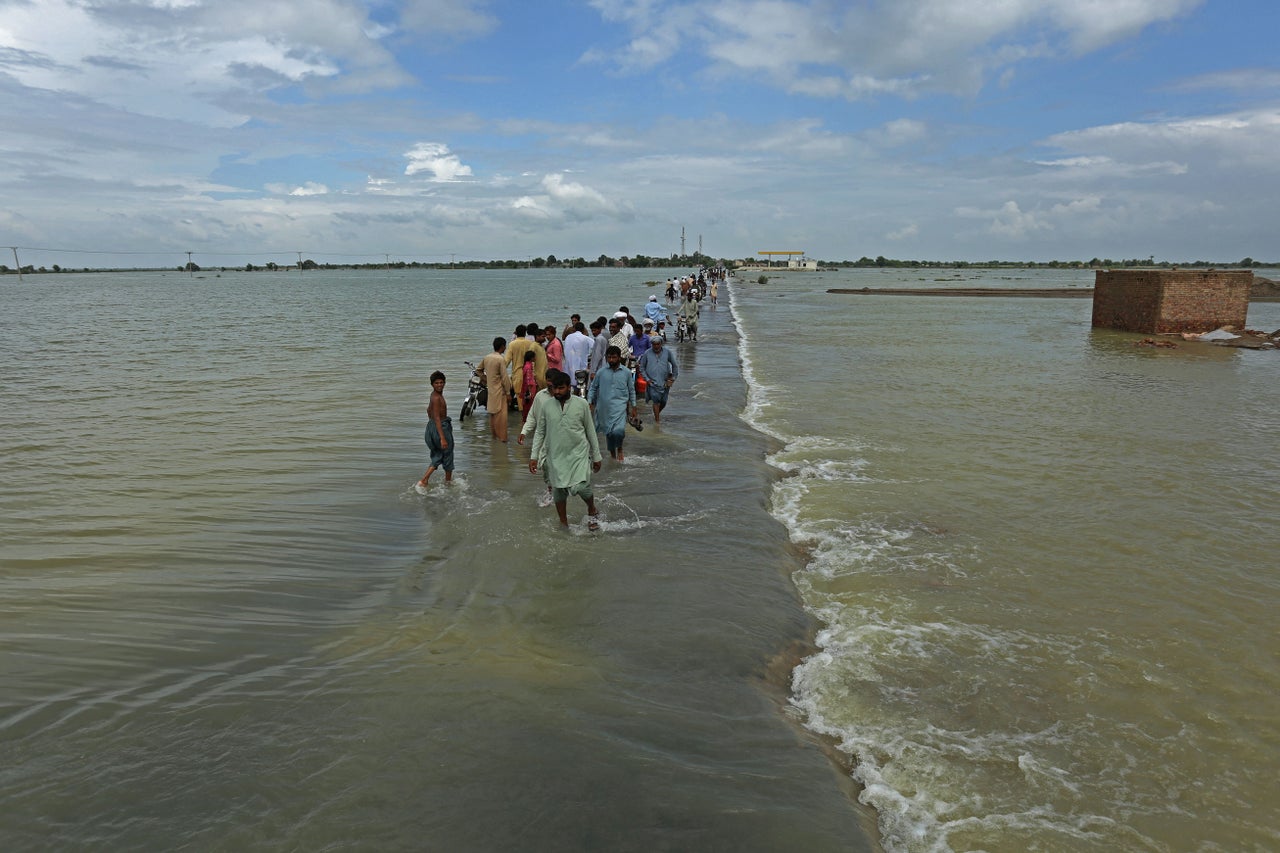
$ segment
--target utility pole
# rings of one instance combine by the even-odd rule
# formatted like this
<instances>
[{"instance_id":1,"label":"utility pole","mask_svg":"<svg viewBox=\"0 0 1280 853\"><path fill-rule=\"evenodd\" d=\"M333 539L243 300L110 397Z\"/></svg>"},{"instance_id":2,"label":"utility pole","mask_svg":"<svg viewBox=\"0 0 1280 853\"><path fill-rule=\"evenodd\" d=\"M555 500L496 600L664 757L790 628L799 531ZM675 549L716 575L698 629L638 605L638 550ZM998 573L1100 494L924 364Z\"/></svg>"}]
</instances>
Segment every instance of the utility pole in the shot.
<instances>
[{"instance_id":1,"label":"utility pole","mask_svg":"<svg viewBox=\"0 0 1280 853\"><path fill-rule=\"evenodd\" d=\"M680 254L682 259L684 258L686 253L685 238L685 228L686 227L682 226L681 231L681 250Z\"/></svg>"},{"instance_id":2,"label":"utility pole","mask_svg":"<svg viewBox=\"0 0 1280 853\"><path fill-rule=\"evenodd\" d=\"M189 273L189 277L193 278L193 273L192 252L187 250L186 254L188 254L188 263L187 268Z\"/></svg>"},{"instance_id":3,"label":"utility pole","mask_svg":"<svg viewBox=\"0 0 1280 853\"><path fill-rule=\"evenodd\" d=\"M703 255L703 245L702 236L703 235L699 234L698 239L698 251L699 255Z\"/></svg>"},{"instance_id":4,"label":"utility pole","mask_svg":"<svg viewBox=\"0 0 1280 853\"><path fill-rule=\"evenodd\" d=\"M302 264L301 251L297 252L298 260L298 265L299 273L302 274Z\"/></svg>"},{"instance_id":5,"label":"utility pole","mask_svg":"<svg viewBox=\"0 0 1280 853\"><path fill-rule=\"evenodd\" d=\"M15 264L19 277L19 282L23 281L22 273L22 269L17 252L17 247L10 247L13 253Z\"/></svg>"}]
</instances>

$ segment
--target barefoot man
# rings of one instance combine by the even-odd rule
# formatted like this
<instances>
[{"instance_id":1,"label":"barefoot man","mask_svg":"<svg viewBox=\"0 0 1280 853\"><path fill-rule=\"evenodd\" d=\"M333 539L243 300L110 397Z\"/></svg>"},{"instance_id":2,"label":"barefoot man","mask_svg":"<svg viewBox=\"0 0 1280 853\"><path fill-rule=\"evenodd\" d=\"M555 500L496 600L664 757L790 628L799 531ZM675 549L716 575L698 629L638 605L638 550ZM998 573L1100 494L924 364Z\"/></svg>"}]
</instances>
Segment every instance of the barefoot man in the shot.
<instances>
[{"instance_id":1,"label":"barefoot man","mask_svg":"<svg viewBox=\"0 0 1280 853\"><path fill-rule=\"evenodd\" d=\"M636 401L635 386L631 371L621 366L621 353L617 346L609 346L606 352L606 368L597 373L587 393L587 399L594 411L596 428L605 435L607 447L612 458L620 462L624 461L623 444L628 419L636 418Z\"/></svg>"},{"instance_id":2,"label":"barefoot man","mask_svg":"<svg viewBox=\"0 0 1280 853\"><path fill-rule=\"evenodd\" d=\"M437 370L430 375L432 389L427 410L428 418L424 438L430 453L430 466L416 486L421 490L425 490L431 475L439 467L444 467L446 483L451 483L454 467L453 438L450 419L447 414L447 405L443 393L446 382L445 374Z\"/></svg>"},{"instance_id":3,"label":"barefoot man","mask_svg":"<svg viewBox=\"0 0 1280 853\"><path fill-rule=\"evenodd\" d=\"M493 341L493 351L481 360L481 368L486 379L488 397L486 406L489 417L491 433L497 440L506 443L508 439L508 416L510 399L513 387L511 378L508 374L506 362L503 355L507 347L506 339L496 336Z\"/></svg>"},{"instance_id":4,"label":"barefoot man","mask_svg":"<svg viewBox=\"0 0 1280 853\"><path fill-rule=\"evenodd\" d=\"M600 471L602 459L595 427L589 405L585 399L571 394L569 377L561 371L548 375L550 398L539 405L529 464L530 473L537 474L540 462L544 467L546 479L553 491L553 499L561 526L568 527L567 500L570 493L579 496L586 504L588 512L588 529L594 531L600 528L591 485L591 474Z\"/></svg>"},{"instance_id":5,"label":"barefoot man","mask_svg":"<svg viewBox=\"0 0 1280 853\"><path fill-rule=\"evenodd\" d=\"M667 404L670 388L679 373L679 369L672 354L665 346L664 340L660 337L654 336L649 350L640 360L636 370L646 379L646 399L652 403L655 424L660 423L660 415Z\"/></svg>"}]
</instances>

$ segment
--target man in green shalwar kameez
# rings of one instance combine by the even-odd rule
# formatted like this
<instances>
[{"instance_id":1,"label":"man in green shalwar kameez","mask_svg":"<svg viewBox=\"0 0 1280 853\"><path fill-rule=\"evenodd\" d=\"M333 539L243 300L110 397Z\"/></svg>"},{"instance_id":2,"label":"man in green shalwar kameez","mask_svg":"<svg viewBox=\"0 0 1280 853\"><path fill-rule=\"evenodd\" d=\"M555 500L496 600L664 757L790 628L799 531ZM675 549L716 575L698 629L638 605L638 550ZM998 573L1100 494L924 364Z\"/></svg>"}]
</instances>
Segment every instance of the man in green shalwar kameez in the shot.
<instances>
[{"instance_id":1,"label":"man in green shalwar kameez","mask_svg":"<svg viewBox=\"0 0 1280 853\"><path fill-rule=\"evenodd\" d=\"M567 527L567 500L570 493L581 497L587 505L589 530L599 530L599 524L591 484L591 474L600 471L602 459L594 422L587 400L571 395L569 376L558 371L550 381L551 399L540 405L528 469L536 475L541 459L561 525Z\"/></svg>"}]
</instances>

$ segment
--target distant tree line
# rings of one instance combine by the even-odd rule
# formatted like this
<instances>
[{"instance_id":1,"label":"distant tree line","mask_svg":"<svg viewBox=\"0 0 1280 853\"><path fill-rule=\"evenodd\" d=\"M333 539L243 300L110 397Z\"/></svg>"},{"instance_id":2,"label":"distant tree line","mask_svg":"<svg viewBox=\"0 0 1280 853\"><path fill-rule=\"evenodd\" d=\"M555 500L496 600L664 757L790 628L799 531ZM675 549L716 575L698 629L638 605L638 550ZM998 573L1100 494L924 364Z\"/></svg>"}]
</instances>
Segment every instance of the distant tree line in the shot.
<instances>
[{"instance_id":1,"label":"distant tree line","mask_svg":"<svg viewBox=\"0 0 1280 853\"><path fill-rule=\"evenodd\" d=\"M554 255L504 260L473 260L453 262L389 261L383 263L333 264L306 259L300 264L303 270L384 269L435 269L618 268L729 266L760 263L758 259L716 259L699 252L691 254L663 256L638 255L614 257L602 254L591 261L582 257L561 259ZM1247 257L1235 262L1211 261L1155 261L1154 256L1117 260L1095 257L1087 261L1076 260L1028 261L992 260L983 262L892 259L882 255L875 258L864 256L856 260L818 261L819 268L907 268L982 269L1035 268L1061 269L1122 268L1140 267L1155 268L1251 268L1280 266L1280 262L1263 262ZM65 268L55 264L50 267L23 265L21 274L129 271L156 271L174 268ZM207 268L223 272L231 270L276 272L297 270L297 265L268 261L261 264L247 262L242 266L221 266ZM180 272L204 271L197 263L190 262L175 268ZM0 274L18 274L17 270L0 263Z\"/></svg>"}]
</instances>

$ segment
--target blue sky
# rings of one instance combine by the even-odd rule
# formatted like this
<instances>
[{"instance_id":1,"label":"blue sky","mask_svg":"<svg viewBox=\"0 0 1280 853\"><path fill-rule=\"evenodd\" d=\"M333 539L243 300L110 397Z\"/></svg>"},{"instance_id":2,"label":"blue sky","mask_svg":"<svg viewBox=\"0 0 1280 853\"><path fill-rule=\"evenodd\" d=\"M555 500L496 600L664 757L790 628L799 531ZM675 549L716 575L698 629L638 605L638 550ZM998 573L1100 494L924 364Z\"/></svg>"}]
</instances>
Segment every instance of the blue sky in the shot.
<instances>
[{"instance_id":1,"label":"blue sky","mask_svg":"<svg viewBox=\"0 0 1280 853\"><path fill-rule=\"evenodd\" d=\"M22 246L22 263L98 266L184 263L187 250L207 266L291 260L462 259L671 255L685 245L718 257L748 257L763 249L796 250L830 260L880 255L935 260L1143 258L1221 261L1280 258L1280 66L1275 57L1280 4L1265 0L455 0L0 0L0 246Z\"/></svg>"}]
</instances>

